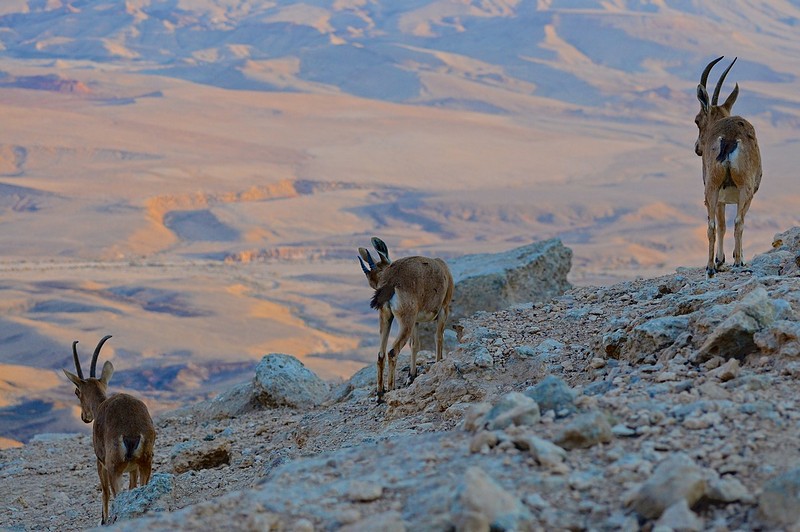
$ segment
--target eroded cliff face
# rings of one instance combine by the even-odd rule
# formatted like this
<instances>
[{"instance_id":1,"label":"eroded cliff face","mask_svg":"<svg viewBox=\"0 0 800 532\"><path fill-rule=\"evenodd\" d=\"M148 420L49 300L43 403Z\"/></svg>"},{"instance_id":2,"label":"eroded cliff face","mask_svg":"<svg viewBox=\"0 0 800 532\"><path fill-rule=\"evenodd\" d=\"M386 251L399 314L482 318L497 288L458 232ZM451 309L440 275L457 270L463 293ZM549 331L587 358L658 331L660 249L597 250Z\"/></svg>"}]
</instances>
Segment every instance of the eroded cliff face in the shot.
<instances>
[{"instance_id":1,"label":"eroded cliff face","mask_svg":"<svg viewBox=\"0 0 800 532\"><path fill-rule=\"evenodd\" d=\"M632 529L651 524L684 530L790 528L799 521L800 412L796 390L800 364L800 227L776 236L774 250L755 258L749 271L725 271L708 280L702 268L682 269L672 275L609 286L577 288L551 300L463 319L459 345L437 364L429 354L416 381L386 395L386 405L374 403L375 367L371 364L344 383L316 387L322 404L304 409L241 407L255 385L247 383L211 403L199 404L159 417L154 481L144 489L121 494L114 505L115 527L122 530L270 529L283 530L441 530ZM99 522L100 499L90 440L85 436L49 436L0 455L0 481L14 488L0 491L0 526L33 529L83 528Z\"/></svg>"}]
</instances>

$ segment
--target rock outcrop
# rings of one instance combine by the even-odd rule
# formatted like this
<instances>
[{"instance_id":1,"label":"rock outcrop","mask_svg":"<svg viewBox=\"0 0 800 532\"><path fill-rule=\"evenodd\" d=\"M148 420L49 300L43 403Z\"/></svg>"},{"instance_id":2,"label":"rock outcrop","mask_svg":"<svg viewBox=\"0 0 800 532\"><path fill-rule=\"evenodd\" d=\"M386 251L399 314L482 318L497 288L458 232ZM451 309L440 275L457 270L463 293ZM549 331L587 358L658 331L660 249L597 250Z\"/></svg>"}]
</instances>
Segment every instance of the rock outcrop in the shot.
<instances>
[{"instance_id":1,"label":"rock outcrop","mask_svg":"<svg viewBox=\"0 0 800 532\"><path fill-rule=\"evenodd\" d=\"M453 323L478 311L497 311L514 305L548 300L563 293L571 287L567 277L571 267L572 251L563 245L559 239L550 239L495 254L476 254L459 257L448 262L456 284L450 318Z\"/></svg>"}]
</instances>

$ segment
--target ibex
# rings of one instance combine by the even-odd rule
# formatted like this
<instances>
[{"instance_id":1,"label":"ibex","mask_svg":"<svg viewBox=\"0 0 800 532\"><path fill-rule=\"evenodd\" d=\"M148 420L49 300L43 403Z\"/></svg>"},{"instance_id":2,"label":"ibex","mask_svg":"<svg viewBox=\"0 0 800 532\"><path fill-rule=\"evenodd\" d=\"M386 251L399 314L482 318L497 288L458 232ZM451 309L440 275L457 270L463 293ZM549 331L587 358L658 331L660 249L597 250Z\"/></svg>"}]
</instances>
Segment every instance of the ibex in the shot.
<instances>
[{"instance_id":1,"label":"ibex","mask_svg":"<svg viewBox=\"0 0 800 532\"><path fill-rule=\"evenodd\" d=\"M81 419L86 423L93 423L93 445L97 460L97 469L102 489L102 524L108 523L109 497L114 496L121 490L122 474L129 472L129 489L146 485L151 475L154 443L156 434L148 409L142 401L128 394L120 393L107 397L107 386L114 370L110 361L104 362L100 379L95 377L97 360L102 346L111 336L102 337L92 356L89 379L84 378L76 348L78 341L73 342L72 347L77 376L64 369L67 378L76 386L75 392L81 403Z\"/></svg>"},{"instance_id":2,"label":"ibex","mask_svg":"<svg viewBox=\"0 0 800 532\"><path fill-rule=\"evenodd\" d=\"M704 70L697 88L697 97L702 107L695 119L699 132L695 147L696 154L702 157L705 202L708 218L708 261L706 269L708 277L713 277L725 260L723 242L726 228L725 221L725 204L737 204L734 235L735 241L733 255L735 268L743 266L742 236L745 218L755 193L759 188L762 176L761 158L754 127L741 116L731 116L731 110L738 95L738 83L722 105L718 105L718 97L726 76L735 62L735 58L720 77L710 102L706 86L708 76L714 65L725 56L721 56L708 64ZM716 240L716 260L713 254Z\"/></svg>"},{"instance_id":3,"label":"ibex","mask_svg":"<svg viewBox=\"0 0 800 532\"><path fill-rule=\"evenodd\" d=\"M380 262L376 263L366 248L358 248L360 265L371 287L375 290L370 306L380 312L380 344L377 363L377 389L378 403L382 402L384 393L383 371L389 334L394 317L398 318L399 330L388 356L388 388L392 391L395 387L395 371L398 354L411 338L411 354L410 377L412 381L417 376L416 357L419 350L418 323L436 321L436 360L440 361L442 357L444 330L454 289L453 279L447 264L442 259L417 256L400 258L394 262L390 260L387 245L380 239L374 236L371 241L380 258Z\"/></svg>"}]
</instances>

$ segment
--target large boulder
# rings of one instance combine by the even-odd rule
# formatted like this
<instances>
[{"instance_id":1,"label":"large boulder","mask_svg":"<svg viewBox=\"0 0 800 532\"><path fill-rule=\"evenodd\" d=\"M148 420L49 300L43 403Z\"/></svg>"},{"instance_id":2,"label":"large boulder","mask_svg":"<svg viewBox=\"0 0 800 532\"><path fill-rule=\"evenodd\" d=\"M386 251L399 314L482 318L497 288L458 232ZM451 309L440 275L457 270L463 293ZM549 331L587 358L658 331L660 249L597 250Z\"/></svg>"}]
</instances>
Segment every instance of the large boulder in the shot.
<instances>
[{"instance_id":1,"label":"large boulder","mask_svg":"<svg viewBox=\"0 0 800 532\"><path fill-rule=\"evenodd\" d=\"M454 280L454 294L447 327L457 324L461 318L468 317L479 311L493 312L519 304L546 301L561 295L573 286L566 279L571 268L572 250L564 246L559 239L550 239L515 248L504 252L466 255L447 261ZM421 323L420 328L420 338L422 349L434 350L434 323ZM454 348L456 340L445 334L445 354Z\"/></svg>"},{"instance_id":2,"label":"large boulder","mask_svg":"<svg viewBox=\"0 0 800 532\"><path fill-rule=\"evenodd\" d=\"M572 286L566 279L571 267L572 250L564 246L558 238L519 247L502 253L466 255L452 260L448 263L454 278L455 290L450 316L453 323L478 311L493 312L517 304L549 300L562 294Z\"/></svg>"},{"instance_id":3,"label":"large boulder","mask_svg":"<svg viewBox=\"0 0 800 532\"><path fill-rule=\"evenodd\" d=\"M320 405L326 398L329 391L329 385L293 356L284 354L269 354L262 358L256 369L256 373L253 384L254 388L254 399L259 404L270 408L285 406L296 408L307 408Z\"/></svg>"}]
</instances>

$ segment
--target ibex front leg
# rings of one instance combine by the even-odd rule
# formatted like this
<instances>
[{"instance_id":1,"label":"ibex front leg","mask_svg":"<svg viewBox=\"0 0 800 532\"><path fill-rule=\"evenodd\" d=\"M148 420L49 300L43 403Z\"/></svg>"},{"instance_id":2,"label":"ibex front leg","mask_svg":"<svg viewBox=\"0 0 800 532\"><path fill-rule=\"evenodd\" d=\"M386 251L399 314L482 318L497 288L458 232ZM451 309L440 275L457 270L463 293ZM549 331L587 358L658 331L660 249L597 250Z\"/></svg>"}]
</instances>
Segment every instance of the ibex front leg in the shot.
<instances>
[{"instance_id":1,"label":"ibex front leg","mask_svg":"<svg viewBox=\"0 0 800 532\"><path fill-rule=\"evenodd\" d=\"M719 270L721 265L725 264L724 242L725 232L726 234L725 204L720 202L717 206L716 213L716 257L715 261L716 269Z\"/></svg>"},{"instance_id":2,"label":"ibex front leg","mask_svg":"<svg viewBox=\"0 0 800 532\"><path fill-rule=\"evenodd\" d=\"M405 314L398 316L399 326L398 334L388 354L388 360L389 364L388 371L388 384L389 390L395 390L395 376L397 359L399 354L414 332L416 313L412 315ZM412 371L415 371L415 367Z\"/></svg>"},{"instance_id":3,"label":"ibex front leg","mask_svg":"<svg viewBox=\"0 0 800 532\"><path fill-rule=\"evenodd\" d=\"M436 328L436 335L435 339L436 343L436 360L437 362L442 360L443 348L443 337L446 324L449 314L449 307L445 306L440 311L437 317Z\"/></svg>"},{"instance_id":4,"label":"ibex front leg","mask_svg":"<svg viewBox=\"0 0 800 532\"><path fill-rule=\"evenodd\" d=\"M385 392L384 385L384 370L386 351L390 331L393 320L393 315L390 308L387 306L381 308L379 312L380 328L380 344L377 361L377 397L379 403L383 401L383 396Z\"/></svg>"},{"instance_id":5,"label":"ibex front leg","mask_svg":"<svg viewBox=\"0 0 800 532\"><path fill-rule=\"evenodd\" d=\"M415 323L411 331L411 365L408 371L408 383L411 384L417 377L417 353L419 353L419 324Z\"/></svg>"},{"instance_id":6,"label":"ibex front leg","mask_svg":"<svg viewBox=\"0 0 800 532\"><path fill-rule=\"evenodd\" d=\"M708 239L708 259L706 271L709 278L713 277L716 272L714 252L715 252L716 226L716 215L719 193L719 189L712 189L707 191L706 198L708 221L707 235Z\"/></svg>"}]
</instances>

